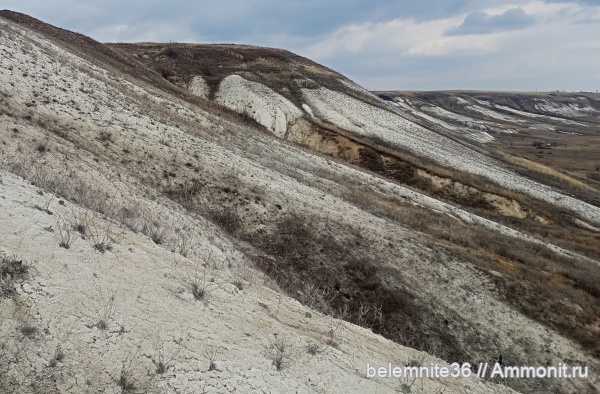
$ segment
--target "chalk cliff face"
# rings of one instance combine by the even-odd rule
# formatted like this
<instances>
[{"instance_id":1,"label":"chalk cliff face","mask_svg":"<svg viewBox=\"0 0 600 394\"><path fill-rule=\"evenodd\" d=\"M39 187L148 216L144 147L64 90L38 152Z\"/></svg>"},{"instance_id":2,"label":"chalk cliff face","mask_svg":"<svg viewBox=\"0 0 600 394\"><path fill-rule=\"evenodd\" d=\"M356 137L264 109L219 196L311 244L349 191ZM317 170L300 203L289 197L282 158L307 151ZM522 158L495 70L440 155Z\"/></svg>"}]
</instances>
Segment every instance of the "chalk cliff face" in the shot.
<instances>
[{"instance_id":1,"label":"chalk cliff face","mask_svg":"<svg viewBox=\"0 0 600 394\"><path fill-rule=\"evenodd\" d=\"M4 392L410 392L415 393L598 392L600 312L598 169L591 163L598 136L599 100L594 94L562 94L369 92L336 72L284 50L234 45L148 44L103 44L13 12L0 11L0 390ZM501 354L506 365L586 364L590 369L588 380L452 378L366 378L366 365L427 366L434 364L494 362ZM577 170L564 165L569 155L578 157Z\"/></svg>"}]
</instances>

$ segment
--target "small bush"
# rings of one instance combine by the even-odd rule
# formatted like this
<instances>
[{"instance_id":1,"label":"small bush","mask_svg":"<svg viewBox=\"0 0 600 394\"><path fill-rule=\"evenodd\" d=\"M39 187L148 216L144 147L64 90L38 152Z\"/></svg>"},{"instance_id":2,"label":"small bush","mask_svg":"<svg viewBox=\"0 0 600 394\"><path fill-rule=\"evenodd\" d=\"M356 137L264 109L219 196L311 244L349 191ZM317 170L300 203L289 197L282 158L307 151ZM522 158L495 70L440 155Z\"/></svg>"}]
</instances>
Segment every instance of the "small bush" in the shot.
<instances>
[{"instance_id":1,"label":"small bush","mask_svg":"<svg viewBox=\"0 0 600 394\"><path fill-rule=\"evenodd\" d=\"M163 52L164 55L170 58L174 58L178 56L178 52L174 45L170 42L168 43L164 49Z\"/></svg>"},{"instance_id":2,"label":"small bush","mask_svg":"<svg viewBox=\"0 0 600 394\"><path fill-rule=\"evenodd\" d=\"M197 300L202 300L205 298L206 294L206 286L199 282L195 282L191 284L191 290L193 297Z\"/></svg>"},{"instance_id":3,"label":"small bush","mask_svg":"<svg viewBox=\"0 0 600 394\"><path fill-rule=\"evenodd\" d=\"M111 132L107 131L102 131L98 133L97 139L102 142L105 143L113 142L113 135Z\"/></svg>"},{"instance_id":4,"label":"small bush","mask_svg":"<svg viewBox=\"0 0 600 394\"><path fill-rule=\"evenodd\" d=\"M90 225L89 234L94 248L101 253L112 250L114 244L117 240L117 238L121 237L124 233L116 233L114 229L114 225L110 222L102 223L100 221L96 221L91 227Z\"/></svg>"},{"instance_id":5,"label":"small bush","mask_svg":"<svg viewBox=\"0 0 600 394\"><path fill-rule=\"evenodd\" d=\"M16 292L14 288L14 285L7 283L1 282L0 280L0 298L13 299L15 299L16 295Z\"/></svg>"},{"instance_id":6,"label":"small bush","mask_svg":"<svg viewBox=\"0 0 600 394\"><path fill-rule=\"evenodd\" d=\"M240 279L235 279L233 283L239 290L243 290L244 286L244 284L242 280Z\"/></svg>"},{"instance_id":7,"label":"small bush","mask_svg":"<svg viewBox=\"0 0 600 394\"><path fill-rule=\"evenodd\" d=\"M196 262L193 274L189 280L190 289L194 299L199 301L206 300L208 296L208 288L210 283L208 279L208 268L206 265L200 268L200 263Z\"/></svg>"},{"instance_id":8,"label":"small bush","mask_svg":"<svg viewBox=\"0 0 600 394\"><path fill-rule=\"evenodd\" d=\"M58 348L55 353L52 359L49 361L48 366L51 368L53 368L57 366L59 362L60 362L64 359L64 355L63 351L59 348Z\"/></svg>"},{"instance_id":9,"label":"small bush","mask_svg":"<svg viewBox=\"0 0 600 394\"><path fill-rule=\"evenodd\" d=\"M117 291L113 289L108 295L106 302L97 309L96 313L97 317L97 321L95 327L103 331L108 329L109 322L112 318L115 312L115 308Z\"/></svg>"},{"instance_id":10,"label":"small bush","mask_svg":"<svg viewBox=\"0 0 600 394\"><path fill-rule=\"evenodd\" d=\"M14 281L25 279L29 271L29 266L21 260L14 256L10 257L6 256L0 260L0 280L7 282L16 282Z\"/></svg>"},{"instance_id":11,"label":"small bush","mask_svg":"<svg viewBox=\"0 0 600 394\"><path fill-rule=\"evenodd\" d=\"M281 335L282 336L276 335L274 339L269 342L268 350L272 363L275 367L277 371L280 371L289 365L293 359L295 355L292 344L285 336Z\"/></svg>"},{"instance_id":12,"label":"small bush","mask_svg":"<svg viewBox=\"0 0 600 394\"><path fill-rule=\"evenodd\" d=\"M123 392L131 392L136 390L137 388L130 374L126 369L124 366L121 370L121 371L120 375L116 382L117 386L121 388Z\"/></svg>"},{"instance_id":13,"label":"small bush","mask_svg":"<svg viewBox=\"0 0 600 394\"><path fill-rule=\"evenodd\" d=\"M24 323L19 329L19 330L24 336L29 337L33 337L37 332L37 328L29 323Z\"/></svg>"},{"instance_id":14,"label":"small bush","mask_svg":"<svg viewBox=\"0 0 600 394\"><path fill-rule=\"evenodd\" d=\"M35 204L34 207L35 208L50 215L53 215L53 212L49 210L49 207L55 196L51 192L44 196L44 193L40 190L38 194L43 197L43 202L40 204Z\"/></svg>"},{"instance_id":15,"label":"small bush","mask_svg":"<svg viewBox=\"0 0 600 394\"><path fill-rule=\"evenodd\" d=\"M229 211L225 211L214 213L212 216L215 223L221 227L230 234L235 234L242 226L242 222L239 216L236 211L231 210Z\"/></svg>"},{"instance_id":16,"label":"small bush","mask_svg":"<svg viewBox=\"0 0 600 394\"><path fill-rule=\"evenodd\" d=\"M158 225L151 228L150 233L150 237L154 243L158 245L162 245L165 241L167 233L166 229Z\"/></svg>"},{"instance_id":17,"label":"small bush","mask_svg":"<svg viewBox=\"0 0 600 394\"><path fill-rule=\"evenodd\" d=\"M75 235L72 232L72 227L64 218L60 218L57 223L58 231L54 233L57 240L60 246L68 250L75 239Z\"/></svg>"},{"instance_id":18,"label":"small bush","mask_svg":"<svg viewBox=\"0 0 600 394\"><path fill-rule=\"evenodd\" d=\"M201 69L202 74L206 76L212 76L216 74L209 64L204 64Z\"/></svg>"},{"instance_id":19,"label":"small bush","mask_svg":"<svg viewBox=\"0 0 600 394\"><path fill-rule=\"evenodd\" d=\"M155 369L156 374L162 374L166 372L167 370L167 366L163 361L159 361L156 365L156 371Z\"/></svg>"},{"instance_id":20,"label":"small bush","mask_svg":"<svg viewBox=\"0 0 600 394\"><path fill-rule=\"evenodd\" d=\"M45 144L41 143L37 145L36 150L39 152L37 153L43 154L47 152L49 150Z\"/></svg>"},{"instance_id":21,"label":"small bush","mask_svg":"<svg viewBox=\"0 0 600 394\"><path fill-rule=\"evenodd\" d=\"M88 234L88 232L92 223L93 216L91 212L87 210L83 209L74 209L72 208L70 213L71 215L71 219L72 229L79 233L84 239Z\"/></svg>"},{"instance_id":22,"label":"small bush","mask_svg":"<svg viewBox=\"0 0 600 394\"><path fill-rule=\"evenodd\" d=\"M16 295L16 292L14 287L16 282L25 279L29 270L29 266L14 256L11 257L5 256L0 259L0 298L15 299Z\"/></svg>"},{"instance_id":23,"label":"small bush","mask_svg":"<svg viewBox=\"0 0 600 394\"><path fill-rule=\"evenodd\" d=\"M203 353L204 357L206 357L209 363L208 370L209 371L218 371L216 360L218 354L217 349L215 346L209 346Z\"/></svg>"},{"instance_id":24,"label":"small bush","mask_svg":"<svg viewBox=\"0 0 600 394\"><path fill-rule=\"evenodd\" d=\"M322 351L322 347L316 342L310 342L307 346L306 348L308 353L313 356L321 352Z\"/></svg>"},{"instance_id":25,"label":"small bush","mask_svg":"<svg viewBox=\"0 0 600 394\"><path fill-rule=\"evenodd\" d=\"M193 240L189 237L183 234L179 234L177 241L176 249L177 251L181 256L186 257L190 256L193 250Z\"/></svg>"},{"instance_id":26,"label":"small bush","mask_svg":"<svg viewBox=\"0 0 600 394\"><path fill-rule=\"evenodd\" d=\"M326 335L325 344L332 347L337 348L339 347L339 343L338 343L336 335L336 331L333 329L331 329L327 331Z\"/></svg>"},{"instance_id":27,"label":"small bush","mask_svg":"<svg viewBox=\"0 0 600 394\"><path fill-rule=\"evenodd\" d=\"M175 73L172 67L164 65L159 68L159 72L163 78L167 79L167 80L175 75Z\"/></svg>"},{"instance_id":28,"label":"small bush","mask_svg":"<svg viewBox=\"0 0 600 394\"><path fill-rule=\"evenodd\" d=\"M108 328L108 322L106 320L102 319L98 321L95 326L99 329L104 331L105 330Z\"/></svg>"}]
</instances>

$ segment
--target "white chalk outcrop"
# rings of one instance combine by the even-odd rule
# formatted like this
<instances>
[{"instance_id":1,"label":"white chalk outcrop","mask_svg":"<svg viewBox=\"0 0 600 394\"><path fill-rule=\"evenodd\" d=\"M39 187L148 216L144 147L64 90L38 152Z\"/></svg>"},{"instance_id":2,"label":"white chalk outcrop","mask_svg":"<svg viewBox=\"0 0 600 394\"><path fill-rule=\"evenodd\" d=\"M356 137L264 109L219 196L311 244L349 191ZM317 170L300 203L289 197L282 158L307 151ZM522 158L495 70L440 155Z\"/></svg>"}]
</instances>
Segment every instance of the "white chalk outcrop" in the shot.
<instances>
[{"instance_id":1,"label":"white chalk outcrop","mask_svg":"<svg viewBox=\"0 0 600 394\"><path fill-rule=\"evenodd\" d=\"M284 137L288 128L295 120L303 115L302 111L298 108L290 101L284 97L263 84L248 80L238 75L231 75L223 79L216 95L215 100L219 103L239 113L246 114L265 127L279 137Z\"/></svg>"},{"instance_id":2,"label":"white chalk outcrop","mask_svg":"<svg viewBox=\"0 0 600 394\"><path fill-rule=\"evenodd\" d=\"M302 107L305 111L307 113L312 117L314 117L314 114L311 108L306 104L302 104Z\"/></svg>"},{"instance_id":3,"label":"white chalk outcrop","mask_svg":"<svg viewBox=\"0 0 600 394\"><path fill-rule=\"evenodd\" d=\"M204 79L200 76L197 76L193 77L189 85L189 90L194 94L198 96L203 98L207 98L209 94L210 90L210 89L208 85Z\"/></svg>"}]
</instances>

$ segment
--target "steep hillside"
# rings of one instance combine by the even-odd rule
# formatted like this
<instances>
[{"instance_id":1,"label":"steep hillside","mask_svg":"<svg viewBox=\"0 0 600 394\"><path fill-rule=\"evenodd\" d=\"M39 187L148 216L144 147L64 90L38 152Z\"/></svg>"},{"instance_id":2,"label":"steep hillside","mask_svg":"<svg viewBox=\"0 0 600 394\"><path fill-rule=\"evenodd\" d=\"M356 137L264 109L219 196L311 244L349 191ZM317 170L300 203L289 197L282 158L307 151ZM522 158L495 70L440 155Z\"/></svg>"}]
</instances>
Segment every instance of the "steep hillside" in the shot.
<instances>
[{"instance_id":1,"label":"steep hillside","mask_svg":"<svg viewBox=\"0 0 600 394\"><path fill-rule=\"evenodd\" d=\"M600 218L592 182L579 195L523 173L488 147L433 127L414 114L377 97L335 72L286 51L243 46L172 44L102 44L17 13L0 12L0 187L1 307L0 388L19 392L128 392L220 392L227 391L330 392L598 392L600 364L600 272L598 250ZM589 379L366 379L365 364L424 365L440 362L492 363L502 355L505 365L587 365Z\"/></svg>"},{"instance_id":2,"label":"steep hillside","mask_svg":"<svg viewBox=\"0 0 600 394\"><path fill-rule=\"evenodd\" d=\"M393 93L378 93L383 99L368 92L341 75L315 63L283 50L233 45L150 44L111 44L112 48L131 54L175 84L207 100L206 105L220 105L236 112L243 118L257 123L275 135L364 168L392 181L401 183L434 197L460 206L485 217L551 240L595 258L600 258L598 248L592 247L599 239L588 231L599 224L599 186L593 178L594 152L598 152L597 129L593 120L594 95L578 104L588 114L586 123L559 118L538 119L532 124L523 124L516 134L516 126L520 121L481 105L472 106L472 112L447 118L415 109L402 100L392 101ZM495 144L481 145L505 135L515 135L526 144L532 140L521 133L524 129L540 127L545 121L553 124L562 120L565 127L581 127L590 138L582 144L573 145L567 156L575 156L574 149L587 155L591 176L581 178L581 171L564 173L560 165L555 168L523 158L518 150L498 149ZM570 108L580 108L563 96L561 100L540 101L540 105ZM498 99L496 106L506 105L511 101ZM480 119L486 116L500 124ZM449 111L440 106L438 112ZM450 95L445 102L454 102Z\"/></svg>"}]
</instances>

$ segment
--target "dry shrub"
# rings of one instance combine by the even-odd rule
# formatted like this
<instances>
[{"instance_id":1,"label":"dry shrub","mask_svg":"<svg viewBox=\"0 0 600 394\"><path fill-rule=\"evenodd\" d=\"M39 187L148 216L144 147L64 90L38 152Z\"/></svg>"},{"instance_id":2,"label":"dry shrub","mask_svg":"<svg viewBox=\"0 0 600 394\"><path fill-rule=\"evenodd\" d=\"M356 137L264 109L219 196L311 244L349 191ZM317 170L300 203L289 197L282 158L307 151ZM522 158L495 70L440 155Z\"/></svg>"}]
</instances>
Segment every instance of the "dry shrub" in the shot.
<instances>
[{"instance_id":1,"label":"dry shrub","mask_svg":"<svg viewBox=\"0 0 600 394\"><path fill-rule=\"evenodd\" d=\"M315 229L306 225L311 219L292 216L280 221L269 234L254 234L249 237L254 245L265 252L265 256L251 256L256 266L276 280L279 286L301 302L325 313L333 313L347 306L348 312L347 320L366 326L391 339L426 351L434 346L442 357L449 359L468 359L469 350L447 345L458 342L444 328L440 312L428 308L419 297L407 290L389 291L380 278L387 277L398 283L406 283L399 272L379 267L372 255L359 254L350 242L319 234ZM396 205L384 201L357 195L354 200L363 204L367 200L369 209L447 243L446 254L470 263L486 272L493 270L501 273L502 277L490 275L506 301L530 317L558 330L562 334L578 342L600 356L600 342L591 327L600 316L600 269L593 264L561 255L540 244L515 238L475 225L467 225L453 218L417 207ZM366 313L370 309L374 314Z\"/></svg>"},{"instance_id":2,"label":"dry shrub","mask_svg":"<svg viewBox=\"0 0 600 394\"><path fill-rule=\"evenodd\" d=\"M102 131L98 133L97 138L100 142L106 143L110 143L114 142L112 132L108 131Z\"/></svg>"},{"instance_id":3,"label":"dry shrub","mask_svg":"<svg viewBox=\"0 0 600 394\"><path fill-rule=\"evenodd\" d=\"M94 248L101 253L112 250L114 244L119 242L124 235L124 232L114 223L110 219L102 221L96 218L89 229L89 237L91 240Z\"/></svg>"},{"instance_id":4,"label":"dry shrub","mask_svg":"<svg viewBox=\"0 0 600 394\"><path fill-rule=\"evenodd\" d=\"M256 266L276 281L279 286L291 296L325 313L342 317L346 320L360 324L397 342L423 350L437 349L438 355L448 359L469 360L469 349L465 349L444 324L444 319L451 315L458 321L462 320L451 311L433 307L409 290L405 280L398 270L382 267L370 250L355 247L356 242L364 242L359 235L339 239L321 234L311 225L315 219L290 215L279 221L269 233L245 234L251 243L266 254L249 256ZM386 283L396 283L398 287L390 288ZM459 335L472 335L467 329Z\"/></svg>"},{"instance_id":5,"label":"dry shrub","mask_svg":"<svg viewBox=\"0 0 600 394\"><path fill-rule=\"evenodd\" d=\"M168 80L176 75L175 72L175 71L172 66L168 65L161 65L158 70L162 77Z\"/></svg>"},{"instance_id":6,"label":"dry shrub","mask_svg":"<svg viewBox=\"0 0 600 394\"><path fill-rule=\"evenodd\" d=\"M274 338L271 339L267 347L267 351L271 360L277 371L280 371L285 368L289 366L291 362L295 359L296 355L296 351L291 340L284 335L274 335Z\"/></svg>"},{"instance_id":7,"label":"dry shrub","mask_svg":"<svg viewBox=\"0 0 600 394\"><path fill-rule=\"evenodd\" d=\"M487 270L492 269L503 274L503 278L493 277L496 284L507 301L530 317L546 325L557 328L562 334L575 340L600 357L600 340L590 328L600 316L600 269L595 264L562 255L540 244L507 236L492 230L484 229L477 226L468 226L452 220L446 227L433 225L428 226L424 231L461 247L458 252L459 256L470 255L469 261ZM510 269L500 261L508 261Z\"/></svg>"},{"instance_id":8,"label":"dry shrub","mask_svg":"<svg viewBox=\"0 0 600 394\"><path fill-rule=\"evenodd\" d=\"M227 210L217 211L209 214L210 219L216 224L224 229L227 233L232 234L236 234L242 227L243 223L235 208L230 209L232 210Z\"/></svg>"},{"instance_id":9,"label":"dry shrub","mask_svg":"<svg viewBox=\"0 0 600 394\"><path fill-rule=\"evenodd\" d=\"M0 255L0 298L14 299L16 297L15 284L27 278L30 268L28 264L15 256L4 256Z\"/></svg>"},{"instance_id":10,"label":"dry shrub","mask_svg":"<svg viewBox=\"0 0 600 394\"><path fill-rule=\"evenodd\" d=\"M58 219L57 226L57 231L55 232L55 236L60 246L68 250L76 238L73 232L71 223L70 223L64 218L62 217Z\"/></svg>"},{"instance_id":11,"label":"dry shrub","mask_svg":"<svg viewBox=\"0 0 600 394\"><path fill-rule=\"evenodd\" d=\"M170 58L176 58L178 54L178 52L175 46L171 43L167 44L164 49L161 53Z\"/></svg>"}]
</instances>

